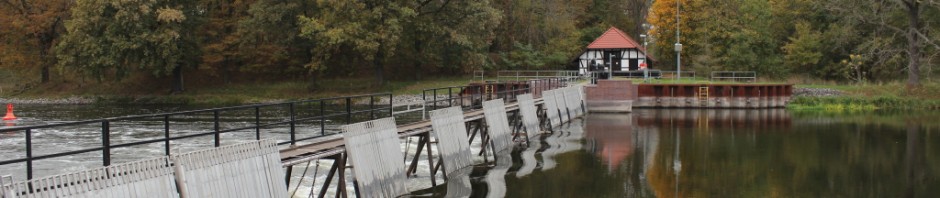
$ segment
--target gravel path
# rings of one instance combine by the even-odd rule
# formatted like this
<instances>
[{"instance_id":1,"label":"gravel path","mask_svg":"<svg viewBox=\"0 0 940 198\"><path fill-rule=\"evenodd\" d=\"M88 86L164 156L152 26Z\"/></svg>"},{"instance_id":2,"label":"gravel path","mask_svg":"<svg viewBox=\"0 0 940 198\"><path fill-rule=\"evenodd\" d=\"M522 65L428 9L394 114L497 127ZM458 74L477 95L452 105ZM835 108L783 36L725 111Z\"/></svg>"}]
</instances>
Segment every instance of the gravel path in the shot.
<instances>
[{"instance_id":1,"label":"gravel path","mask_svg":"<svg viewBox=\"0 0 940 198\"><path fill-rule=\"evenodd\" d=\"M811 97L834 96L840 96L844 94L841 91L829 88L795 88L793 91L793 96L795 97L802 96Z\"/></svg>"},{"instance_id":2,"label":"gravel path","mask_svg":"<svg viewBox=\"0 0 940 198\"><path fill-rule=\"evenodd\" d=\"M95 99L79 97L68 97L70 98L56 99L28 99L6 98L0 98L0 104L10 103L19 104L67 104L71 105L76 104L90 104L95 102Z\"/></svg>"}]
</instances>

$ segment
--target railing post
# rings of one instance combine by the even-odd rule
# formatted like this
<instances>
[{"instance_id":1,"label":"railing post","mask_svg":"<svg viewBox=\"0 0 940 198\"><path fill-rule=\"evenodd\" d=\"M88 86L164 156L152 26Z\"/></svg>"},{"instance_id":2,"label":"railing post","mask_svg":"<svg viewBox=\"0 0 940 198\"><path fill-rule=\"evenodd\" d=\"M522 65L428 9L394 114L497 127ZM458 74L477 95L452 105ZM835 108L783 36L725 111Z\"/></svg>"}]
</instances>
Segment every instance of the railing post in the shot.
<instances>
[{"instance_id":1,"label":"railing post","mask_svg":"<svg viewBox=\"0 0 940 198\"><path fill-rule=\"evenodd\" d=\"M319 116L321 120L320 119L320 123L321 135L325 135L325 106L324 104L325 100L321 100L319 101L320 105L320 109Z\"/></svg>"},{"instance_id":2,"label":"railing post","mask_svg":"<svg viewBox=\"0 0 940 198\"><path fill-rule=\"evenodd\" d=\"M293 102L289 103L289 117L290 121L289 125L290 127L290 131L291 145L295 145L296 143L296 139L295 120L295 104L296 103Z\"/></svg>"},{"instance_id":3,"label":"railing post","mask_svg":"<svg viewBox=\"0 0 940 198\"><path fill-rule=\"evenodd\" d=\"M260 108L259 106L255 106L254 108L255 112L255 130L256 140L260 140L261 139L260 132Z\"/></svg>"},{"instance_id":4,"label":"railing post","mask_svg":"<svg viewBox=\"0 0 940 198\"><path fill-rule=\"evenodd\" d=\"M433 89L432 94L433 94L432 98L433 98L432 110L436 110L437 108L437 89Z\"/></svg>"},{"instance_id":5,"label":"railing post","mask_svg":"<svg viewBox=\"0 0 940 198\"><path fill-rule=\"evenodd\" d=\"M448 90L448 96L449 106L453 106L453 100L452 87L449 87Z\"/></svg>"},{"instance_id":6,"label":"railing post","mask_svg":"<svg viewBox=\"0 0 940 198\"><path fill-rule=\"evenodd\" d=\"M102 124L102 154L103 166L108 166L111 164L110 161L110 130L109 121L103 121Z\"/></svg>"},{"instance_id":7,"label":"railing post","mask_svg":"<svg viewBox=\"0 0 940 198\"><path fill-rule=\"evenodd\" d=\"M394 115L394 111L393 96L395 96L391 93L388 94L389 102L389 117L395 116Z\"/></svg>"},{"instance_id":8,"label":"railing post","mask_svg":"<svg viewBox=\"0 0 940 198\"><path fill-rule=\"evenodd\" d=\"M219 116L219 112L218 110L214 110L213 112L214 132L214 145L215 147L219 147L220 145L220 129Z\"/></svg>"},{"instance_id":9,"label":"railing post","mask_svg":"<svg viewBox=\"0 0 940 198\"><path fill-rule=\"evenodd\" d=\"M170 136L169 115L165 115L164 118L163 123L164 121L164 135L165 153L168 157L171 153L170 154L171 149L170 140Z\"/></svg>"},{"instance_id":10,"label":"railing post","mask_svg":"<svg viewBox=\"0 0 940 198\"><path fill-rule=\"evenodd\" d=\"M33 174L32 143L32 130L30 129L26 129L25 133L26 145L26 156L27 176L27 180L29 180L33 179Z\"/></svg>"},{"instance_id":11,"label":"railing post","mask_svg":"<svg viewBox=\"0 0 940 198\"><path fill-rule=\"evenodd\" d=\"M370 100L369 105L370 111L369 109L370 115L370 120L374 120L375 119L374 108L374 95L370 95Z\"/></svg>"},{"instance_id":12,"label":"railing post","mask_svg":"<svg viewBox=\"0 0 940 198\"><path fill-rule=\"evenodd\" d=\"M350 96L345 98L346 108L346 124L350 124L352 122L351 117L351 106L352 104Z\"/></svg>"}]
</instances>

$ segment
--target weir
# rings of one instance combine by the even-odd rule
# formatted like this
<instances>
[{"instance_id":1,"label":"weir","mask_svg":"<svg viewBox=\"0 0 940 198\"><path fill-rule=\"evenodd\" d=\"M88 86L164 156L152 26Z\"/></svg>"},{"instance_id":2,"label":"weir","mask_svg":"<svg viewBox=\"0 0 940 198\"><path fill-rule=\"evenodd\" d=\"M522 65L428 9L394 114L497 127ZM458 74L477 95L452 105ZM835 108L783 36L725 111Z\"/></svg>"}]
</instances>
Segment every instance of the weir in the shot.
<instances>
[{"instance_id":1,"label":"weir","mask_svg":"<svg viewBox=\"0 0 940 198\"><path fill-rule=\"evenodd\" d=\"M448 88L448 96L422 102L420 110L422 115L416 122L397 124L394 118L418 111L391 104L391 94L377 94L272 104L242 106L182 112L101 119L51 125L4 128L0 132L17 132L26 134L26 158L0 160L0 165L25 163L26 181L3 183L2 194L11 198L64 189L67 185L54 185L38 188L35 182L50 180L46 178L34 178L34 165L37 161L93 152L102 153L101 161L105 168L123 167L125 163L111 164L113 149L152 144L164 146L165 157L162 167L175 167L173 173L176 183L183 183L168 197L185 197L188 192L197 193L191 186L219 191L236 189L238 185L249 185L223 180L224 176L249 169L259 173L243 180L264 188L249 190L277 197L286 196L289 191L274 190L276 186L296 191L295 183L300 184L304 181L292 181L293 166L320 160L334 160L333 164L322 186L314 186L312 192L323 198L331 188L337 196L344 197L354 190L357 196L401 195L403 187L365 187L402 183L393 177L381 176L376 174L415 176L419 158L428 160L431 185L437 185L435 179L439 169L449 181L462 181L466 179L470 143L479 138L485 142L479 150L486 162L511 163L496 147L509 148L520 138L526 140L542 133L539 126L554 127L584 114L584 104L580 86L573 83L574 78L568 78L534 79L510 83L516 86L498 88L490 92L478 92L486 86L467 86L455 92ZM100 124L102 137L101 146L79 150L33 156L32 134L40 130L58 127L89 124ZM156 120L164 125L165 137L136 142L113 143L110 137L114 130L111 124L134 119ZM196 154L179 152L177 148L171 149L171 141L185 140L197 137L210 137L215 147L212 151L195 151L224 157L217 159L205 157L208 162L193 162L198 165L189 165L182 157ZM212 125L211 131L182 134L172 133L173 117L207 115ZM249 140L235 140L255 145L261 150L249 152L244 145L233 149L222 134L253 132L253 139L275 138L253 143ZM253 126L225 126L227 111L252 111L256 114ZM408 148L401 154L356 152L359 147L369 150L388 150L393 145L400 145L401 139L412 140L418 138L416 151ZM284 108L289 115L282 121L263 121L264 108ZM346 174L351 169L356 179L351 183L354 189L347 189ZM370 134L370 141L351 141L359 128L359 135ZM338 121L349 123L338 129L329 129L327 123ZM277 126L288 128L287 133L270 133L268 129ZM298 128L297 123L314 121L316 128ZM273 166L264 161L276 158L278 171L272 171ZM390 163L395 164L407 156L412 158L399 166L385 166ZM220 169L213 171L199 171L198 167L215 167ZM91 182L87 177L78 179L72 183ZM438 153L433 153L431 144L438 144ZM426 120L424 112L431 112L432 120ZM442 121L442 127L434 126L433 120ZM383 96L388 98L387 105L381 105ZM547 104L544 98L551 98L555 104ZM238 189L230 193L242 192L249 189ZM383 168L367 171L370 166ZM267 153L273 147L277 154ZM354 125L353 120L366 120ZM367 129L382 126L382 130ZM307 129L317 129L311 132L301 132ZM524 101L517 102L519 94ZM208 182L200 182L207 178L212 180ZM554 122L549 114L554 114ZM435 119L439 115L446 118Z\"/></svg>"}]
</instances>

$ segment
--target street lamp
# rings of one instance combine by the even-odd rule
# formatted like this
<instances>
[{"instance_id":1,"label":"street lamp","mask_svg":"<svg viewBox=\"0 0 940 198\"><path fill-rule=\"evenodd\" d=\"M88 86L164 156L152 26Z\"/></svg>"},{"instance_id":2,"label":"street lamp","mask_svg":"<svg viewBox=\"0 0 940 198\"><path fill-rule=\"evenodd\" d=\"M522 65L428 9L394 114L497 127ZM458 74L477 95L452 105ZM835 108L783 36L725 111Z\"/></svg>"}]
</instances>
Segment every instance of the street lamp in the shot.
<instances>
[{"instance_id":1,"label":"street lamp","mask_svg":"<svg viewBox=\"0 0 940 198\"><path fill-rule=\"evenodd\" d=\"M612 68L614 63L613 62L614 54L612 53L611 52L608 56L609 59L608 64L608 80L612 79Z\"/></svg>"},{"instance_id":2,"label":"street lamp","mask_svg":"<svg viewBox=\"0 0 940 198\"><path fill-rule=\"evenodd\" d=\"M681 55L682 45L680 41L680 31L679 27L680 17L679 13L680 5L680 1L676 0L676 38L675 49L677 56L676 54L677 75L677 79L681 79Z\"/></svg>"}]
</instances>

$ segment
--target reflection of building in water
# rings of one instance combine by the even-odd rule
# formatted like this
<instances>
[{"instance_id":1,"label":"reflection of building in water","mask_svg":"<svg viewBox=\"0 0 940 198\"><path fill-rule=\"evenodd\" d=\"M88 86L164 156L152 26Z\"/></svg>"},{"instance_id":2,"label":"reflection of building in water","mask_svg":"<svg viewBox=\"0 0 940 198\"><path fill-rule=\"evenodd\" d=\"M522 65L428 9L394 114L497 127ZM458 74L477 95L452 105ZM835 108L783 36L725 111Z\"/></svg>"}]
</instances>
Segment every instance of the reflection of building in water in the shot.
<instances>
[{"instance_id":1,"label":"reflection of building in water","mask_svg":"<svg viewBox=\"0 0 940 198\"><path fill-rule=\"evenodd\" d=\"M718 128L728 128L775 129L788 128L793 124L790 116L785 109L644 109L637 110L633 113L636 118L636 125L642 127L656 127L677 126L687 128L697 128L701 129Z\"/></svg>"},{"instance_id":2,"label":"reflection of building in water","mask_svg":"<svg viewBox=\"0 0 940 198\"><path fill-rule=\"evenodd\" d=\"M646 173L652 165L659 140L658 129L651 127L638 127L633 124L635 120L633 114L588 114L584 129L586 144L584 148L599 157L607 167L610 174L621 174L627 178L624 184L625 194L640 197L647 197L651 195L646 177Z\"/></svg>"}]
</instances>

